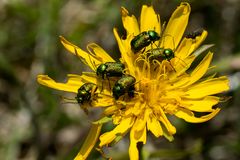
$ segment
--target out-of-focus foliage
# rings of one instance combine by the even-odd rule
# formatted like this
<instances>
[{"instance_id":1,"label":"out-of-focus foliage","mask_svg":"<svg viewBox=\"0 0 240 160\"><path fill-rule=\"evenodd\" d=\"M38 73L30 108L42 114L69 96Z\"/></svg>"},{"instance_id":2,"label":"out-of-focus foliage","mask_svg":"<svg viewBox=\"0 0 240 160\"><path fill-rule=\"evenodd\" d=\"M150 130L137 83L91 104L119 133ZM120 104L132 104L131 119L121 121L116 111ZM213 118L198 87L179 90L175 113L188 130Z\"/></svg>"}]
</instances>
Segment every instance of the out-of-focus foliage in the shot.
<instances>
[{"instance_id":1,"label":"out-of-focus foliage","mask_svg":"<svg viewBox=\"0 0 240 160\"><path fill-rule=\"evenodd\" d=\"M67 73L80 73L89 69L85 66L75 57L67 52L59 42L58 36L63 35L83 49L90 42L96 42L109 52L114 57L119 57L119 52L111 29L116 26L124 34L121 22L120 7L124 6L132 13L139 15L142 4L153 4L155 8L161 15L161 21L167 20L172 12L181 1L175 0L162 0L144 1L135 0L131 1L97 0L51 0L47 1L35 0L0 0L0 107L0 159L8 160L21 159L27 160L72 159L77 153L88 131L91 122L77 104L64 104L59 95L73 98L75 95L55 91L37 84L36 79L37 74L46 74L62 82ZM155 157L163 157L162 159L204 160L208 159L217 160L236 160L240 158L240 101L238 97L240 96L239 81L233 81L237 83L231 92L225 94L233 98L223 104L221 113L208 123L192 125L176 119L172 120L178 130L174 141L170 143L163 138L149 142L144 149L145 156L151 159L159 159ZM215 43L215 62L218 66L217 70L214 67L212 72L218 71L218 74L232 74L240 70L240 0L190 0L192 11L187 33L201 27L209 31L209 35L205 43ZM126 159L127 153L128 140L126 139L112 148L109 154L114 156L113 159ZM96 159L100 157L100 153L94 150L89 159Z\"/></svg>"}]
</instances>

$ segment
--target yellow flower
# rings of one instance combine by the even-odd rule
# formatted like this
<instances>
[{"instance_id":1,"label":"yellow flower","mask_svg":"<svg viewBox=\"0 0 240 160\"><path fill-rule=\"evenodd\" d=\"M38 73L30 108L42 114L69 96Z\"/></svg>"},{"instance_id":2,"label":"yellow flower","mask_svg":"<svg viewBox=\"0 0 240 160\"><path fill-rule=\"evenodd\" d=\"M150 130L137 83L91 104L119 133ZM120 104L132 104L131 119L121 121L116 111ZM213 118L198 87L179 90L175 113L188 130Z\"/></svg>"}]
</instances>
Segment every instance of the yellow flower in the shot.
<instances>
[{"instance_id":1,"label":"yellow flower","mask_svg":"<svg viewBox=\"0 0 240 160\"><path fill-rule=\"evenodd\" d=\"M164 136L169 140L173 140L173 136L176 132L176 128L171 123L167 117L172 115L183 119L187 122L194 123L201 123L209 120L215 116L220 110L219 108L213 108L213 106L219 103L221 98L213 95L220 93L229 89L228 79L224 76L220 77L209 76L203 78L204 74L208 71L213 55L210 51L197 66L197 67L190 72L186 72L197 55L194 52L206 38L207 34L205 30L200 34L192 38L183 37L187 25L190 12L190 7L188 3L181 3L181 5L175 10L165 28L160 22L160 15L155 12L152 6L143 5L139 25L135 16L129 14L125 8L121 9L123 25L126 31L126 38L124 39L119 36L115 27L113 31L118 44L121 55L120 61L125 65L124 74L131 75L136 78L134 97L122 96L117 100L113 98L111 89L108 85L113 86L117 78L111 78L108 80L103 80L96 76L96 68L101 64L108 62L115 62L102 48L95 44L89 44L87 48L88 52L84 51L72 44L62 37L60 37L61 41L65 48L78 57L94 71L92 73L86 72L81 75L68 75L68 79L67 83L57 83L46 75L38 75L38 82L43 85L56 89L71 92L78 93L78 89L84 84L89 82L98 85L98 90L92 96L90 103L80 105L86 109L89 107L102 107L103 111L102 116L99 121L94 122L90 133L76 159L86 159L91 150L99 138L100 142L98 147L106 146L117 141L130 131L130 142L129 153L130 159L134 160L139 158L137 143L141 142L145 145L147 137L147 130L157 137ZM161 38L135 54L130 45L133 38L143 32L153 30L159 34ZM174 58L162 60L150 60L149 56L152 50L157 48L171 50L174 54ZM99 136L102 124L111 120L115 126L114 129ZM195 113L203 112L204 116L196 117Z\"/></svg>"}]
</instances>

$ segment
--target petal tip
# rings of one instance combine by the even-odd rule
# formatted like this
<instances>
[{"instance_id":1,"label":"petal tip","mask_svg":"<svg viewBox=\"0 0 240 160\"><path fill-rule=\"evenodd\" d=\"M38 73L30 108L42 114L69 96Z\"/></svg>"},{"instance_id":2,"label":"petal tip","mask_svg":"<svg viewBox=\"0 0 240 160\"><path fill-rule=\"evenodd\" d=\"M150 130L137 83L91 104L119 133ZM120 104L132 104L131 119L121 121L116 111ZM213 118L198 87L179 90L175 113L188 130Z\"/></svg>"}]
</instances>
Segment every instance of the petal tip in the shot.
<instances>
[{"instance_id":1,"label":"petal tip","mask_svg":"<svg viewBox=\"0 0 240 160\"><path fill-rule=\"evenodd\" d=\"M65 41L66 40L61 34L59 37L60 41Z\"/></svg>"},{"instance_id":2,"label":"petal tip","mask_svg":"<svg viewBox=\"0 0 240 160\"><path fill-rule=\"evenodd\" d=\"M37 75L37 81L40 82L43 80L50 80L51 78L47 75Z\"/></svg>"},{"instance_id":3,"label":"petal tip","mask_svg":"<svg viewBox=\"0 0 240 160\"><path fill-rule=\"evenodd\" d=\"M65 44L69 44L71 43L67 41L64 37L60 35L59 38L61 43L65 46Z\"/></svg>"},{"instance_id":4,"label":"petal tip","mask_svg":"<svg viewBox=\"0 0 240 160\"><path fill-rule=\"evenodd\" d=\"M144 5L143 4L142 9L153 8L153 6L152 5L148 6L149 5Z\"/></svg>"},{"instance_id":5,"label":"petal tip","mask_svg":"<svg viewBox=\"0 0 240 160\"><path fill-rule=\"evenodd\" d=\"M191 10L190 4L186 2L182 2L180 5L180 7L183 7L183 14L188 14Z\"/></svg>"},{"instance_id":6,"label":"petal tip","mask_svg":"<svg viewBox=\"0 0 240 160\"><path fill-rule=\"evenodd\" d=\"M128 10L126 8L122 7L121 8L121 15L124 17L128 16L129 14Z\"/></svg>"}]
</instances>

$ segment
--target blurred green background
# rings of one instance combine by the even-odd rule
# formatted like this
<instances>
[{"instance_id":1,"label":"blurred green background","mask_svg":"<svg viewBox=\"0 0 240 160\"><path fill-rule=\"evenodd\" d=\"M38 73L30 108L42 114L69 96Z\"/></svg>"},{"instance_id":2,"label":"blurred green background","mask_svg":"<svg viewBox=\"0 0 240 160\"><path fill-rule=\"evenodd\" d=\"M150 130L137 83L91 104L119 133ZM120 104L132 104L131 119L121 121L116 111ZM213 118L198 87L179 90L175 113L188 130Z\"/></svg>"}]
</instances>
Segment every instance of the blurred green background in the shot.
<instances>
[{"instance_id":1,"label":"blurred green background","mask_svg":"<svg viewBox=\"0 0 240 160\"><path fill-rule=\"evenodd\" d=\"M140 13L142 4L153 4L156 11L161 14L161 21L168 21L171 14L181 1L173 0L155 0L151 1L137 0L116 1L112 0L50 0L46 1L36 0L0 0L0 130L0 160L7 160L64 160L70 160L76 155L88 132L90 125L88 118L77 104L64 104L59 95L72 98L75 95L58 91L39 85L36 81L37 74L46 74L58 81L66 82L66 74L71 73L79 74L89 69L85 66L75 57L67 52L60 43L58 36L62 35L75 44L84 49L88 43L95 42L101 46L115 58L119 58L119 52L112 31L113 27L118 27L120 32L124 35L119 7L123 6L138 17ZM181 120L174 119L174 124L178 130L174 141L170 143L164 138L156 139L150 135L144 149L144 154L153 160L163 159L202 160L238 160L240 156L240 98L240 92L239 87L240 75L239 71L240 67L240 0L190 0L192 11L189 24L186 33L202 27L208 30L209 34L205 43L214 43L213 51L215 52L213 63L219 67L215 69L219 75L228 74L231 79L232 90L224 95L233 97L228 101L219 105L223 110L212 120L202 124L188 124ZM113 159L128 159L128 135L124 140L106 152L114 155ZM101 159L98 151L94 151L88 159Z\"/></svg>"}]
</instances>

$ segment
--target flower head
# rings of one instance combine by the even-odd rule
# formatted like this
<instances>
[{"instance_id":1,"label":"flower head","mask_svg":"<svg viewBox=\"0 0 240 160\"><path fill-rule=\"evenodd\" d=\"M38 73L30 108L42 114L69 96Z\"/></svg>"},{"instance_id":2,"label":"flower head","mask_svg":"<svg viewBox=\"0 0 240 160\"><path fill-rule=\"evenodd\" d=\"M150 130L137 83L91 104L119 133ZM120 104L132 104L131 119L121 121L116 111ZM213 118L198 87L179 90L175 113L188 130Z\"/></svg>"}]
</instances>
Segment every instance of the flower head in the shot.
<instances>
[{"instance_id":1,"label":"flower head","mask_svg":"<svg viewBox=\"0 0 240 160\"><path fill-rule=\"evenodd\" d=\"M125 67L119 69L118 75L105 71L108 66L112 67L115 72L119 67L113 66L111 62L116 62L102 48L95 44L89 44L87 48L88 52L84 51L72 44L62 37L60 37L62 43L67 50L76 55L87 65L94 71L90 73L86 72L81 75L68 75L68 83L58 83L45 75L38 75L38 82L43 85L56 89L70 92L79 93L79 88L88 82L97 85L94 89L90 88L89 96L86 103L79 104L86 109L89 107L103 107L102 116L99 121L95 122L92 133L92 142L88 142L89 145L80 151L79 157L86 158L91 149L85 150L94 146L98 138L102 124L111 120L116 128L99 136L100 143L100 147L106 146L116 141L130 131L130 144L129 151L130 159L138 159L138 155L137 143L141 142L145 145L148 131L157 137L164 136L170 140L172 140L176 130L166 116L175 116L181 118L190 123L201 123L209 120L215 116L220 110L219 108L213 108L213 106L219 103L221 98L213 95L220 93L229 89L228 80L225 76L219 77L210 76L202 78L208 70L213 55L210 51L192 71L188 71L192 63L198 55L193 52L197 49L207 36L207 31L204 30L195 35L183 37L187 25L190 12L190 7L188 3L182 3L175 11L166 25L160 23L160 14L155 13L153 7L144 5L141 12L140 22L124 8L121 9L123 25L126 31L125 39L120 37L115 27L113 31L121 53L120 63ZM194 115L198 112L202 112L206 115L199 117ZM102 75L104 76L97 76L96 72Z\"/></svg>"}]
</instances>

